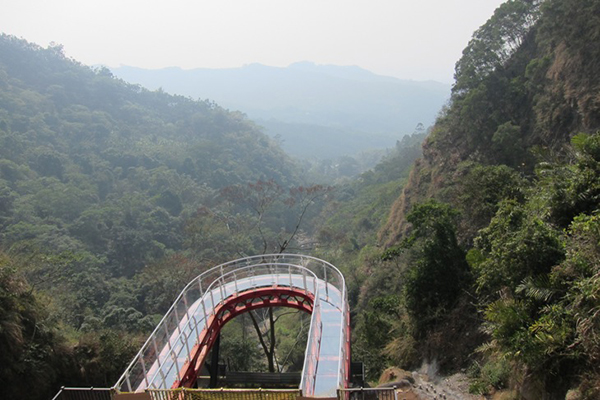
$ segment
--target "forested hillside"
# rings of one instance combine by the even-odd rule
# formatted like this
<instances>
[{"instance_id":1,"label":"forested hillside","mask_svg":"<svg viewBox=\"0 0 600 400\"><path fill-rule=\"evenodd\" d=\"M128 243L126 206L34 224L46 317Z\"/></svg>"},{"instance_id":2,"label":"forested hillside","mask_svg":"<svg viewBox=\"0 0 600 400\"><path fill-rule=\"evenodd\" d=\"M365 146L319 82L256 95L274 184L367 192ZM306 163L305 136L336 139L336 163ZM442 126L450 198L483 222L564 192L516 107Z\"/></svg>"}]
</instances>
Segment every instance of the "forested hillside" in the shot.
<instances>
[{"instance_id":1,"label":"forested hillside","mask_svg":"<svg viewBox=\"0 0 600 400\"><path fill-rule=\"evenodd\" d=\"M362 256L349 281L354 283L357 293L354 354L379 352L366 360L372 379L388 364L414 369L424 362L438 365L442 372L467 371L472 378L472 392L489 394L509 387L508 398L563 399L570 388L572 398L600 398L600 371L598 367L600 328L600 270L600 96L600 3L593 0L510 0L500 6L486 24L477 30L457 63L451 101L423 143L423 157L414 164L406 185L392 207L387 222L380 228L377 244L382 247Z\"/></svg>"},{"instance_id":2,"label":"forested hillside","mask_svg":"<svg viewBox=\"0 0 600 400\"><path fill-rule=\"evenodd\" d=\"M470 376L472 393L519 399L582 399L600 399L600 74L600 3L596 0L508 0L477 30L458 61L451 99L432 128L403 138L375 168L334 189L308 183L279 147L242 115L214 104L125 84L105 69L91 69L65 57L58 45L45 49L7 35L0 39L0 398L47 398L61 385L110 386L187 280L205 268L238 256L274 251L310 252L340 267L346 276L352 313L353 359L365 362L369 381L375 381L387 365L416 370L423 364L437 366L442 374L463 371ZM233 320L224 336L224 353L229 368L264 370L266 365L255 338ZM300 338L306 322L294 315L280 316L288 325L278 328L278 351L287 356L285 368L297 368L303 356Z\"/></svg>"},{"instance_id":3,"label":"forested hillside","mask_svg":"<svg viewBox=\"0 0 600 400\"><path fill-rule=\"evenodd\" d=\"M282 250L298 245L298 239L307 235L305 222L319 211L319 202L330 194L329 188L300 181L301 173L278 146L240 113L224 110L216 104L153 91L118 80L106 69L92 69L64 56L59 45L44 48L4 34L0 38L0 363L0 398L49 398L62 385L111 386L184 285L202 270L241 256ZM234 363L257 364L254 359L244 360L244 352L257 348L245 339L224 341L235 350L223 353ZM290 352L289 364L294 365L304 353L283 346L282 351Z\"/></svg>"},{"instance_id":4,"label":"forested hillside","mask_svg":"<svg viewBox=\"0 0 600 400\"><path fill-rule=\"evenodd\" d=\"M161 87L166 91L196 98L210 98L227 108L241 110L265 129L267 135L280 138L282 146L287 153L301 159L322 160L336 160L343 156L355 156L369 149L383 149L391 147L398 138L410 133L420 123L428 127L432 124L440 108L447 100L451 85L430 81L423 82L404 80L375 74L355 66L316 65L309 62L299 62L284 68L253 64L239 68L219 69L192 69L166 68L158 70L149 70L124 66L111 69L116 76L152 89Z\"/></svg>"}]
</instances>

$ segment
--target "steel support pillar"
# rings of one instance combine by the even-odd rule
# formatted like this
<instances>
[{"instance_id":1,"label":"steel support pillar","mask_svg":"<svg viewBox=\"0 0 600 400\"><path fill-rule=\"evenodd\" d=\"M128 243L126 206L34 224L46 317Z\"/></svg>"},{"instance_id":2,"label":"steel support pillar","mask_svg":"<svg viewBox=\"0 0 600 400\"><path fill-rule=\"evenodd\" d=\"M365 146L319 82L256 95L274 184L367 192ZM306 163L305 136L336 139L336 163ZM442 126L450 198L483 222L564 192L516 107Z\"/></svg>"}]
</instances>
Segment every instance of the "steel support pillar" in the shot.
<instances>
[{"instance_id":1,"label":"steel support pillar","mask_svg":"<svg viewBox=\"0 0 600 400\"><path fill-rule=\"evenodd\" d=\"M219 367L220 338L220 334L219 332L212 347L211 361L210 368L210 379L209 388L216 388L218 383Z\"/></svg>"}]
</instances>

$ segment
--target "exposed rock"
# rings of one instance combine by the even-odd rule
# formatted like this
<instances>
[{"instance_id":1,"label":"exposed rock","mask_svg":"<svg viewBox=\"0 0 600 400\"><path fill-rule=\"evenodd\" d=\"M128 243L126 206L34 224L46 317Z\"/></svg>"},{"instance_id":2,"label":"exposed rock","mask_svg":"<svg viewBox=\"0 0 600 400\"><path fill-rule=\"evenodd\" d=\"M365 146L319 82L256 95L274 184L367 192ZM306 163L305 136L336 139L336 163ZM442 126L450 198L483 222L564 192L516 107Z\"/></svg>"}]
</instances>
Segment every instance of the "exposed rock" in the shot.
<instances>
[{"instance_id":1,"label":"exposed rock","mask_svg":"<svg viewBox=\"0 0 600 400\"><path fill-rule=\"evenodd\" d=\"M394 367L390 367L385 370L380 377L378 387L394 387L393 383L404 381L410 382L408 384L412 384L416 381L413 377L412 373L399 368Z\"/></svg>"}]
</instances>

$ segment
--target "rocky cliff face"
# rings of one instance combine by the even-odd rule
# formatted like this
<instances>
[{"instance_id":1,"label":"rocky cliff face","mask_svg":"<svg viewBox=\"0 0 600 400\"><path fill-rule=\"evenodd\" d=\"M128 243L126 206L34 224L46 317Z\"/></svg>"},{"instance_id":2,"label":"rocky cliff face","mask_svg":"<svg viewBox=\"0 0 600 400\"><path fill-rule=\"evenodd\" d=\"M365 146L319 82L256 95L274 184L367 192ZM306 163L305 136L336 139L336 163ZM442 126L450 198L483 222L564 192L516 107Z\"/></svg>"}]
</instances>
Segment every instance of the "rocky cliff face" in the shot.
<instances>
[{"instance_id":1,"label":"rocky cliff face","mask_svg":"<svg viewBox=\"0 0 600 400\"><path fill-rule=\"evenodd\" d=\"M438 119L432 132L423 144L423 158L415 163L408 183L392 208L389 219L379 234L380 243L390 246L398 242L410 229L404 218L414 204L433 197L450 203L463 212L459 236L464 243L470 243L475 232L487 221L474 221L470 213L471 204L463 204L462 185L476 165L506 165L526 177L530 176L539 155L557 154L573 135L583 132L592 133L600 129L600 45L600 3L590 0L548 0L542 3L533 1L509 2L499 8L491 19L475 33L457 66L456 80L451 103ZM506 57L504 52L510 42L501 32L514 31L515 20L519 24L521 35L513 51ZM517 3L525 4L522 8L509 7ZM532 149L537 153L537 158L533 156Z\"/></svg>"}]
</instances>

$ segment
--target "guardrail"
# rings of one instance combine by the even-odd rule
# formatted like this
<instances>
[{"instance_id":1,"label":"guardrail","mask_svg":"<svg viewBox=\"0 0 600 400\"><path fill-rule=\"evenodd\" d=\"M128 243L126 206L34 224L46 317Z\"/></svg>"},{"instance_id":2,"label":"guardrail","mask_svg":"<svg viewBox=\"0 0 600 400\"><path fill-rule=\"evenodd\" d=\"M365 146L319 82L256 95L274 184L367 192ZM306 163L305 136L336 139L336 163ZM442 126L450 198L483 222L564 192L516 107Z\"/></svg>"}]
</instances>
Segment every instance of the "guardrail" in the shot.
<instances>
[{"instance_id":1,"label":"guardrail","mask_svg":"<svg viewBox=\"0 0 600 400\"><path fill-rule=\"evenodd\" d=\"M219 265L199 275L186 286L128 367L115 386L117 390L126 392L139 391L147 388L168 389L173 376L180 376L182 366L190 356L190 351L199 335L200 326L214 313L214 308L228 297L239 292L238 284L243 279L245 283L259 277L271 276L273 280L271 284L294 287L315 294L315 301L306 354L308 357L310 348L316 345L310 341L321 336L316 330L323 328L314 321L320 318L320 300L330 302L330 286L338 290L341 296L341 300L340 365L337 382L339 387L343 387L347 378L349 358L348 350L349 339L347 329L347 297L344 278L340 271L332 265L322 260L308 256L288 254L271 254L244 258ZM306 384L305 395L310 395L314 389L314 374L317 370L306 369L309 362L319 362L306 357L302 383ZM318 279L324 283L322 292L320 293ZM264 286L264 282L257 282L255 287ZM165 369L162 364L170 363ZM312 387L307 383L312 379ZM215 294L218 301L215 305Z\"/></svg>"},{"instance_id":2,"label":"guardrail","mask_svg":"<svg viewBox=\"0 0 600 400\"><path fill-rule=\"evenodd\" d=\"M195 389L181 388L179 389L166 390L160 389L152 389L146 390L152 400L295 400L301 395L300 390L296 389Z\"/></svg>"},{"instance_id":3,"label":"guardrail","mask_svg":"<svg viewBox=\"0 0 600 400\"><path fill-rule=\"evenodd\" d=\"M88 388L84 388L62 387L52 400L112 400L115 394L115 390L111 388L96 388L92 387Z\"/></svg>"},{"instance_id":4,"label":"guardrail","mask_svg":"<svg viewBox=\"0 0 600 400\"><path fill-rule=\"evenodd\" d=\"M196 389L180 388L178 389L149 389L144 391L148 399L155 400L296 400L301 394L300 389ZM113 388L81 388L63 387L52 400L117 400L121 398L125 400L132 394L118 394Z\"/></svg>"},{"instance_id":5,"label":"guardrail","mask_svg":"<svg viewBox=\"0 0 600 400\"><path fill-rule=\"evenodd\" d=\"M210 317L214 315L214 309L228 297L237 293L241 290L245 291L264 286L295 286L293 277L302 276L301 282L296 282L298 288L304 291L318 292L318 285L314 276L310 279L311 272L305 268L291 265L271 264L267 266L261 264L242 267L220 276L204 289L196 288L189 285L158 326L146 342L121 379L117 384L117 388L122 391L140 391L146 388L171 389L171 384L181 377L182 368L189 359L191 352L201 331ZM200 293L196 299L188 295L196 290ZM265 283L264 277L272 277L275 281ZM238 288L238 283L245 280L244 288ZM261 277L263 281L252 281ZM179 306L185 303L185 308Z\"/></svg>"},{"instance_id":6,"label":"guardrail","mask_svg":"<svg viewBox=\"0 0 600 400\"><path fill-rule=\"evenodd\" d=\"M309 395L314 393L318 359L321 340L322 326L320 311L320 302L315 305L313 313L311 317L311 323L306 347L300 387L305 395Z\"/></svg>"}]
</instances>

